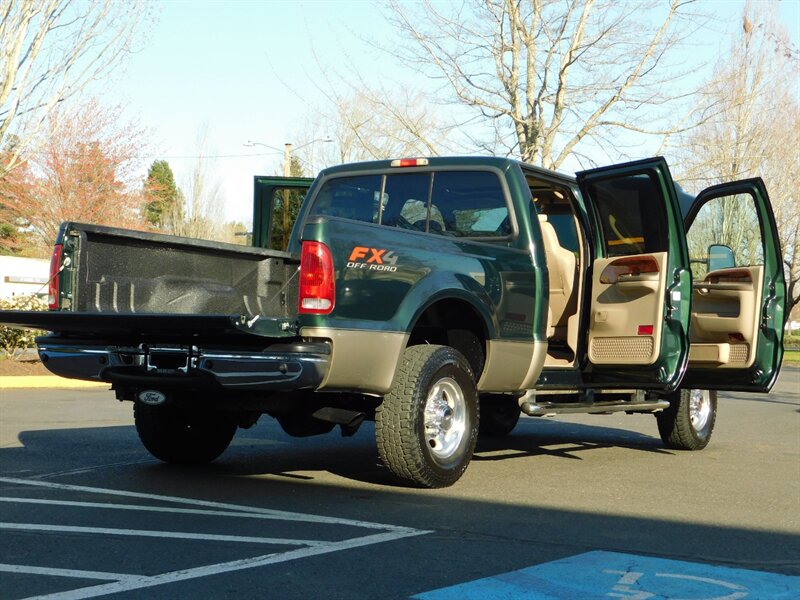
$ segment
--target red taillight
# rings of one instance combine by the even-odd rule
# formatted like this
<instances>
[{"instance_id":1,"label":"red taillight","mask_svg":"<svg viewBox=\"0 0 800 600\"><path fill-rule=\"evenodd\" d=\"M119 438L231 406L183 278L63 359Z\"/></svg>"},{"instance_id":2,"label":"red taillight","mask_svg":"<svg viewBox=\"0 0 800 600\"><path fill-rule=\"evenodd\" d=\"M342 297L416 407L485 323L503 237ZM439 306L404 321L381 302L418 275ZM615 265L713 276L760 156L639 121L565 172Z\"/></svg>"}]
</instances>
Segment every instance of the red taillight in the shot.
<instances>
[{"instance_id":1,"label":"red taillight","mask_svg":"<svg viewBox=\"0 0 800 600\"><path fill-rule=\"evenodd\" d=\"M299 291L299 313L304 314L328 314L334 309L335 289L334 272L332 256L327 246L319 242L305 241L302 246Z\"/></svg>"},{"instance_id":2,"label":"red taillight","mask_svg":"<svg viewBox=\"0 0 800 600\"><path fill-rule=\"evenodd\" d=\"M50 310L59 310L59 296L60 292L59 281L59 277L63 247L63 244L56 244L54 248L51 258L50 266L48 292L48 304Z\"/></svg>"}]
</instances>

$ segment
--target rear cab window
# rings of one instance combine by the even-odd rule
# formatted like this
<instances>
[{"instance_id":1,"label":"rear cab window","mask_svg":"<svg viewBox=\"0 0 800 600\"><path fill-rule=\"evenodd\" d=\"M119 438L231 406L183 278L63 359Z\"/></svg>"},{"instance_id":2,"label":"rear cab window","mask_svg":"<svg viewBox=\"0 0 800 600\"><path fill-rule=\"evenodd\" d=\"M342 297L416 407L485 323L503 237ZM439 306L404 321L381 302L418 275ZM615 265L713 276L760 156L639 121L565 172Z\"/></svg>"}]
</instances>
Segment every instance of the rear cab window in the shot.
<instances>
[{"instance_id":1,"label":"rear cab window","mask_svg":"<svg viewBox=\"0 0 800 600\"><path fill-rule=\"evenodd\" d=\"M309 214L344 218L370 223L452 237L507 240L513 233L509 207L497 172L485 170L443 170L405 173L396 172L336 177L325 182L317 195Z\"/></svg>"}]
</instances>

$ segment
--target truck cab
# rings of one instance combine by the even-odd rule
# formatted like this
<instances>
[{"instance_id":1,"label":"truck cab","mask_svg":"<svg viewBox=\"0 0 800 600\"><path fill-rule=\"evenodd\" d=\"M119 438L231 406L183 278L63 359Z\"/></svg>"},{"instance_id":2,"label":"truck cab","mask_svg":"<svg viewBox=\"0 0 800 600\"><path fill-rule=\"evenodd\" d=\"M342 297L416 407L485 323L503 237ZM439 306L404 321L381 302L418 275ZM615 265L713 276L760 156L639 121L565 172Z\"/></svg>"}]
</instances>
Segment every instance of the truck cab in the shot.
<instances>
[{"instance_id":1,"label":"truck cab","mask_svg":"<svg viewBox=\"0 0 800 600\"><path fill-rule=\"evenodd\" d=\"M691 197L674 184L666 160L657 158L583 171L574 178L510 160L502 170L511 193L508 232L498 236L487 235L480 241L491 245L526 249L544 276L534 283L536 302L545 299L539 323L531 310L530 327L547 343L536 390L622 387L671 392L682 386L767 392L774 382L782 356L782 328L785 288L777 231L764 182L756 179L720 184ZM276 225L265 217L267 203L280 207L284 193L312 182L291 180L256 178L255 222L262 230L254 237L265 245L276 236L267 232ZM444 221L435 203L429 216L424 202L418 204L414 228L441 237ZM436 158L419 165L411 160L394 170L408 181L414 172L425 186L430 172L450 172L451 166L434 167ZM513 286L501 285L513 304L526 296ZM297 226L292 239L302 238L302 226ZM537 265L540 248L544 259ZM336 179L336 168L327 177Z\"/></svg>"}]
</instances>

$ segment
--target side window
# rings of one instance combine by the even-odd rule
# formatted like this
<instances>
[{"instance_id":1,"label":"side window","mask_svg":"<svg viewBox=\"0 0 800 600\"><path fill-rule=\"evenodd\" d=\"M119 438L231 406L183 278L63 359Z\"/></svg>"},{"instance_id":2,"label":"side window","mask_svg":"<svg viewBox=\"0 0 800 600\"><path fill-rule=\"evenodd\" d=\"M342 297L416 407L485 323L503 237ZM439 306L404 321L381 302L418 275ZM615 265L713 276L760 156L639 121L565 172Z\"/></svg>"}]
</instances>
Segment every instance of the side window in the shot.
<instances>
[{"instance_id":1,"label":"side window","mask_svg":"<svg viewBox=\"0 0 800 600\"><path fill-rule=\"evenodd\" d=\"M656 181L648 174L637 174L629 176L597 181L590 184L591 196L595 199L601 226L602 237L606 256L611 257L668 251L668 245L666 216Z\"/></svg>"},{"instance_id":2,"label":"side window","mask_svg":"<svg viewBox=\"0 0 800 600\"><path fill-rule=\"evenodd\" d=\"M703 280L708 272L719 268L739 266L744 267L764 265L764 256L762 236L754 198L749 194L740 194L713 198L704 203L697 213L687 232L687 241L693 278L697 281Z\"/></svg>"},{"instance_id":3,"label":"side window","mask_svg":"<svg viewBox=\"0 0 800 600\"><path fill-rule=\"evenodd\" d=\"M498 176L494 173L486 171L447 171L435 173L431 198L431 232L460 237L506 237L512 234L508 208ZM441 223L441 231L436 225Z\"/></svg>"},{"instance_id":4,"label":"side window","mask_svg":"<svg viewBox=\"0 0 800 600\"><path fill-rule=\"evenodd\" d=\"M323 215L351 219L371 223L378 223L379 213L382 176L378 175L357 176L335 178L326 182L318 194L309 215Z\"/></svg>"}]
</instances>

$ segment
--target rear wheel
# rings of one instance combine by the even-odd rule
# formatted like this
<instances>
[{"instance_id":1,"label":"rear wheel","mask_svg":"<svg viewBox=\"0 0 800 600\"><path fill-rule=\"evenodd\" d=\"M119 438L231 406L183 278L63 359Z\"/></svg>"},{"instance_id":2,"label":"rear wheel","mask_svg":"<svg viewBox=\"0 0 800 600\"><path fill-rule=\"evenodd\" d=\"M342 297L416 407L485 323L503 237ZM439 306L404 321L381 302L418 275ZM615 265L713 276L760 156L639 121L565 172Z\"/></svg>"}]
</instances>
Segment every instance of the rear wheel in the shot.
<instances>
[{"instance_id":1,"label":"rear wheel","mask_svg":"<svg viewBox=\"0 0 800 600\"><path fill-rule=\"evenodd\" d=\"M180 464L204 464L212 461L222 454L231 442L237 428L235 413L197 407L191 408L174 405L151 406L140 402L134 402L134 418L137 431L144 446L153 456L165 462Z\"/></svg>"},{"instance_id":2,"label":"rear wheel","mask_svg":"<svg viewBox=\"0 0 800 600\"><path fill-rule=\"evenodd\" d=\"M677 391L667 398L670 402L670 406L656 415L660 435L666 446L676 449L689 450L700 450L707 446L711 438L716 419L717 403L717 392L713 390L683 389Z\"/></svg>"},{"instance_id":3,"label":"rear wheel","mask_svg":"<svg viewBox=\"0 0 800 600\"><path fill-rule=\"evenodd\" d=\"M404 351L401 367L393 388L376 411L376 440L381 459L393 474L406 482L423 487L443 487L451 485L460 478L470 462L477 438L478 426L478 401L476 387L470 366L462 354L447 346L421 345L408 348Z\"/></svg>"},{"instance_id":4,"label":"rear wheel","mask_svg":"<svg viewBox=\"0 0 800 600\"><path fill-rule=\"evenodd\" d=\"M480 422L479 431L481 435L492 436L504 436L510 434L516 426L519 420L521 412L517 397L506 395L481 395L480 400Z\"/></svg>"}]
</instances>

